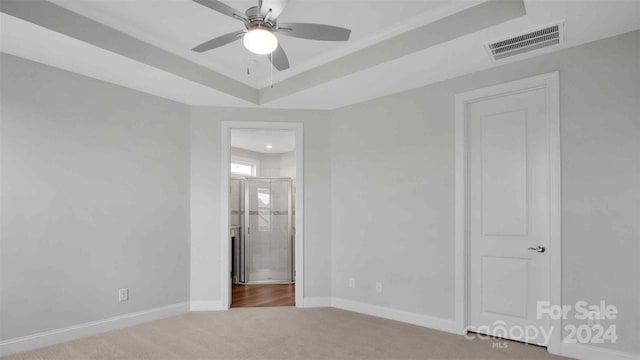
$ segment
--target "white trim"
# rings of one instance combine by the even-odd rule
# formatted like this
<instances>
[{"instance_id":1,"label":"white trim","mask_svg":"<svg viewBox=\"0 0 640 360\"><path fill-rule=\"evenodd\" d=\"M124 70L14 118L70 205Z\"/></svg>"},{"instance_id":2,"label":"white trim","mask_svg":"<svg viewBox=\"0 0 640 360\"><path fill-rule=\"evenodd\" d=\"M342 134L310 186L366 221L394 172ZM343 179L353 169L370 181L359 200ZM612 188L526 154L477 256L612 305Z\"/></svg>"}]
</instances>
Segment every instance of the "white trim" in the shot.
<instances>
[{"instance_id":1,"label":"white trim","mask_svg":"<svg viewBox=\"0 0 640 360\"><path fill-rule=\"evenodd\" d=\"M308 297L303 299L302 307L306 308L327 307L331 307L332 305L332 298L330 297L316 297L310 298Z\"/></svg>"},{"instance_id":2,"label":"white trim","mask_svg":"<svg viewBox=\"0 0 640 360\"><path fill-rule=\"evenodd\" d=\"M583 344L574 344L562 343L559 355L585 360L640 360L640 354L636 354L589 345Z\"/></svg>"},{"instance_id":3,"label":"white trim","mask_svg":"<svg viewBox=\"0 0 640 360\"><path fill-rule=\"evenodd\" d=\"M467 252L468 230L467 222L468 216L467 131L465 118L467 103L533 88L547 88L547 95L548 113L550 128L550 228L549 299L552 304L561 304L562 285L561 280L562 261L561 246L561 186L559 88L559 72L555 72L523 79L507 83L458 94L455 98L455 154L456 162L455 169L456 173L455 178L455 321L459 330L464 332L467 325L468 309L467 272L468 256ZM562 340L562 327L561 320L550 320L549 324L554 330L548 346L549 352L556 354L559 353Z\"/></svg>"},{"instance_id":4,"label":"white trim","mask_svg":"<svg viewBox=\"0 0 640 360\"><path fill-rule=\"evenodd\" d=\"M550 247L554 250L549 253L549 299L551 304L562 304L562 248L561 179L561 138L560 115L560 94L559 73L555 72L546 77L547 88L550 134L549 142L550 150L550 220L549 224L550 228ZM562 341L562 321L550 319L549 325L557 330L555 336L551 337L548 346L549 351L552 353L558 349Z\"/></svg>"},{"instance_id":5,"label":"white trim","mask_svg":"<svg viewBox=\"0 0 640 360\"><path fill-rule=\"evenodd\" d=\"M190 311L194 312L201 311L215 311L226 310L222 305L221 301L217 300L213 301L191 301L190 304Z\"/></svg>"},{"instance_id":6,"label":"white trim","mask_svg":"<svg viewBox=\"0 0 640 360\"><path fill-rule=\"evenodd\" d=\"M376 305L338 298L332 298L332 307L336 308L360 313L378 317L402 322L460 335L463 334L454 320L446 319L415 313L395 309Z\"/></svg>"},{"instance_id":7,"label":"white trim","mask_svg":"<svg viewBox=\"0 0 640 360\"><path fill-rule=\"evenodd\" d=\"M296 230L295 237L295 301L297 307L303 307L304 271L304 243L303 239L304 233L304 181L303 176L304 172L303 165L304 154L303 133L303 124L296 122L258 122L236 121L222 121L221 126L221 204L227 204L222 206L220 217L221 233L221 276L220 281L221 309L229 309L230 305L231 283L229 275L231 271L229 241L229 189L230 167L230 129L258 129L295 131L296 180L295 178L296 187L295 226Z\"/></svg>"},{"instance_id":8,"label":"white trim","mask_svg":"<svg viewBox=\"0 0 640 360\"><path fill-rule=\"evenodd\" d=\"M118 329L177 315L189 312L189 302L182 302L175 304L141 311L67 327L52 330L40 333L7 340L0 342L0 356L4 356L33 349L56 344L98 334L104 332Z\"/></svg>"}]
</instances>

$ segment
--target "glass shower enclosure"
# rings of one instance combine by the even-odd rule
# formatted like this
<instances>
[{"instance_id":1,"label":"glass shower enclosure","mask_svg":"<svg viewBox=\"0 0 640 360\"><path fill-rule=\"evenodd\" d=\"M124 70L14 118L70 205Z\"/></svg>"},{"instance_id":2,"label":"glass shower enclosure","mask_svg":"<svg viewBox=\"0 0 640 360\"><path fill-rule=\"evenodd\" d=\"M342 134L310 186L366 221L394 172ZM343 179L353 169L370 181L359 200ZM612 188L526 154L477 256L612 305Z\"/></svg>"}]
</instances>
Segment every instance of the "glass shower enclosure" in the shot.
<instances>
[{"instance_id":1,"label":"glass shower enclosure","mask_svg":"<svg viewBox=\"0 0 640 360\"><path fill-rule=\"evenodd\" d=\"M255 283L292 283L294 279L294 200L293 183L290 178L255 178L236 178L231 180L231 220L232 278L234 283L250 284Z\"/></svg>"}]
</instances>

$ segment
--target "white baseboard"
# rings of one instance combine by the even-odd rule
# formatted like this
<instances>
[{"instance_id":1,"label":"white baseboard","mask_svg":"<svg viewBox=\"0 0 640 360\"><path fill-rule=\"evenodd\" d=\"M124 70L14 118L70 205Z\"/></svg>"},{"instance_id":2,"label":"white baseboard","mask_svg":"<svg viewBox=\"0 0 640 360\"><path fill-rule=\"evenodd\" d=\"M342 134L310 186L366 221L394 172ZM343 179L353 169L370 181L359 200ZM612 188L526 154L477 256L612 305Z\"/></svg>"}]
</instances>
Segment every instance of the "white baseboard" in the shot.
<instances>
[{"instance_id":1,"label":"white baseboard","mask_svg":"<svg viewBox=\"0 0 640 360\"><path fill-rule=\"evenodd\" d=\"M190 311L215 311L228 310L223 308L221 301L217 300L213 301L191 301L190 306Z\"/></svg>"},{"instance_id":2,"label":"white baseboard","mask_svg":"<svg viewBox=\"0 0 640 360\"><path fill-rule=\"evenodd\" d=\"M562 343L560 347L560 355L585 360L640 360L640 354L634 354L585 344L576 344Z\"/></svg>"},{"instance_id":3,"label":"white baseboard","mask_svg":"<svg viewBox=\"0 0 640 360\"><path fill-rule=\"evenodd\" d=\"M312 298L305 298L303 299L303 303L300 307L306 308L325 307L331 307L332 305L332 298L330 297L314 297Z\"/></svg>"},{"instance_id":4,"label":"white baseboard","mask_svg":"<svg viewBox=\"0 0 640 360\"><path fill-rule=\"evenodd\" d=\"M457 325L454 320L444 319L385 307L359 302L338 298L332 298L332 306L341 309L365 314L398 321L429 328L456 334L461 334L460 329Z\"/></svg>"},{"instance_id":5,"label":"white baseboard","mask_svg":"<svg viewBox=\"0 0 640 360\"><path fill-rule=\"evenodd\" d=\"M84 337L95 335L104 332L118 329L185 313L189 311L189 302L183 302L177 304L131 313L105 319L48 331L40 333L7 340L0 342L0 356L3 356L42 347L56 344Z\"/></svg>"}]
</instances>

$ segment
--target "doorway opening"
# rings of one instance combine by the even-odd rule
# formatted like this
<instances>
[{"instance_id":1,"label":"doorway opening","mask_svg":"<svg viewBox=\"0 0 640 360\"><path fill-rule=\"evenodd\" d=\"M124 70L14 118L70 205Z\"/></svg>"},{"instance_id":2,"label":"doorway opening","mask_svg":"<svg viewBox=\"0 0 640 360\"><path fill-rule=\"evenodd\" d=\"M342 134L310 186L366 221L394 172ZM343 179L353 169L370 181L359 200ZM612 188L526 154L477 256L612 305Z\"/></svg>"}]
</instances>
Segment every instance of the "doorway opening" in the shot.
<instances>
[{"instance_id":1,"label":"doorway opening","mask_svg":"<svg viewBox=\"0 0 640 360\"><path fill-rule=\"evenodd\" d=\"M298 226L301 222L297 210L300 203L297 198L299 183L299 152L296 131L282 128L264 128L228 127L227 179L228 209L227 214L229 233L227 242L229 272L228 283L229 307L286 306L302 305L297 301L301 293L297 279L301 252L296 252L301 239L297 238Z\"/></svg>"}]
</instances>

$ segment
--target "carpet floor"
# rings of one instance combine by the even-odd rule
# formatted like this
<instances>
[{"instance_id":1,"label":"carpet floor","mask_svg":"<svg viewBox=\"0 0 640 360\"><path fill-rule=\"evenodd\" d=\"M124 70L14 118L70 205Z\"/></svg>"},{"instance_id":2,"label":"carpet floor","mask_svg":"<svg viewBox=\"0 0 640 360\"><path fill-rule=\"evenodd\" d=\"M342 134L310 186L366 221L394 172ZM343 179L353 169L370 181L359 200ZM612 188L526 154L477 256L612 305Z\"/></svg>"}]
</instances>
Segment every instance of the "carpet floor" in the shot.
<instances>
[{"instance_id":1,"label":"carpet floor","mask_svg":"<svg viewBox=\"0 0 640 360\"><path fill-rule=\"evenodd\" d=\"M5 360L30 359L63 359L67 360L104 359L179 359L183 360L196 359L423 359L562 359L547 353L545 348L510 341L496 340L501 345L498 349L492 340L469 340L465 337L398 322L332 308L301 309L293 307L239 308L224 312L194 312L105 333L6 357Z\"/></svg>"}]
</instances>

